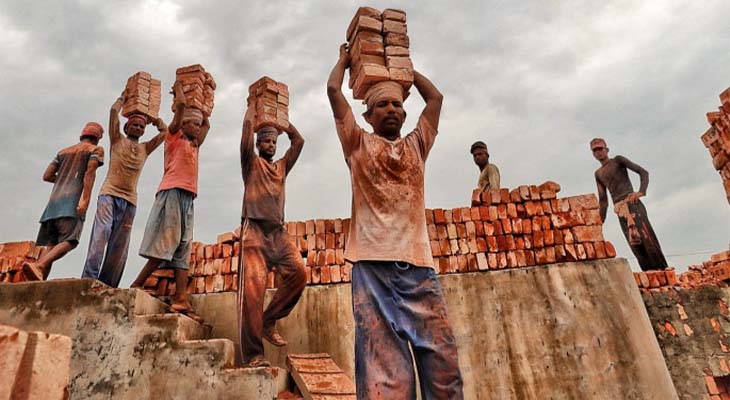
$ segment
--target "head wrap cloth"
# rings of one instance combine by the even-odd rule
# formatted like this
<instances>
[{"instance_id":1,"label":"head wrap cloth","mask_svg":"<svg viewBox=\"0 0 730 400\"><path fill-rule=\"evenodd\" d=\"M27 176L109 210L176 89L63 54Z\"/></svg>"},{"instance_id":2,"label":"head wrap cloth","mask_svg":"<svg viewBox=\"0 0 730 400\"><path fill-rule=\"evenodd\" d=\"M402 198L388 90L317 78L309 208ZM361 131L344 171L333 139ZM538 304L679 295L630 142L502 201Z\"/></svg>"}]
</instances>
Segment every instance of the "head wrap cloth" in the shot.
<instances>
[{"instance_id":1,"label":"head wrap cloth","mask_svg":"<svg viewBox=\"0 0 730 400\"><path fill-rule=\"evenodd\" d=\"M94 137L100 139L102 138L104 130L102 126L98 123L94 122L88 122L83 129L79 137Z\"/></svg>"},{"instance_id":2,"label":"head wrap cloth","mask_svg":"<svg viewBox=\"0 0 730 400\"><path fill-rule=\"evenodd\" d=\"M265 137L272 136L277 137L279 133L279 132L275 127L271 126L265 126L258 130L256 134L256 138L257 142L261 140Z\"/></svg>"},{"instance_id":3,"label":"head wrap cloth","mask_svg":"<svg viewBox=\"0 0 730 400\"><path fill-rule=\"evenodd\" d=\"M148 120L146 116L142 114L133 114L129 116L127 121L126 124L129 124L136 120L145 125L147 124Z\"/></svg>"},{"instance_id":4,"label":"head wrap cloth","mask_svg":"<svg viewBox=\"0 0 730 400\"><path fill-rule=\"evenodd\" d=\"M408 94L404 93L404 89L402 85L394 81L382 81L371 86L366 93L364 98L363 103L367 105L367 110L370 111L376 103L382 100L394 100L402 103L404 101Z\"/></svg>"},{"instance_id":5,"label":"head wrap cloth","mask_svg":"<svg viewBox=\"0 0 730 400\"><path fill-rule=\"evenodd\" d=\"M607 145L604 139L602 138L595 138L591 140L590 144L590 148L593 149L597 147L607 147Z\"/></svg>"},{"instance_id":6,"label":"head wrap cloth","mask_svg":"<svg viewBox=\"0 0 730 400\"><path fill-rule=\"evenodd\" d=\"M202 123L203 119L203 115L202 111L196 108L190 107L185 107L182 119L182 121L191 120L193 120L197 122Z\"/></svg>"}]
</instances>

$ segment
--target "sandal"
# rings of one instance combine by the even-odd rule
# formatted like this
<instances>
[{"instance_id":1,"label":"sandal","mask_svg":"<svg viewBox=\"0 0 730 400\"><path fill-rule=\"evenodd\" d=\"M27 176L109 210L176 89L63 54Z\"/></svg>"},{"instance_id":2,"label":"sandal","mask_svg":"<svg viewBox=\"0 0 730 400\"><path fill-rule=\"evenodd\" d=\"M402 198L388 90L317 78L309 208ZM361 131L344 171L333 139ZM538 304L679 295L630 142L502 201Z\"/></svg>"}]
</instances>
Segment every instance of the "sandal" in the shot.
<instances>
[{"instance_id":1,"label":"sandal","mask_svg":"<svg viewBox=\"0 0 730 400\"><path fill-rule=\"evenodd\" d=\"M204 319L195 313L192 308L173 304L170 306L170 310L184 315L192 319L200 324L204 324Z\"/></svg>"}]
</instances>

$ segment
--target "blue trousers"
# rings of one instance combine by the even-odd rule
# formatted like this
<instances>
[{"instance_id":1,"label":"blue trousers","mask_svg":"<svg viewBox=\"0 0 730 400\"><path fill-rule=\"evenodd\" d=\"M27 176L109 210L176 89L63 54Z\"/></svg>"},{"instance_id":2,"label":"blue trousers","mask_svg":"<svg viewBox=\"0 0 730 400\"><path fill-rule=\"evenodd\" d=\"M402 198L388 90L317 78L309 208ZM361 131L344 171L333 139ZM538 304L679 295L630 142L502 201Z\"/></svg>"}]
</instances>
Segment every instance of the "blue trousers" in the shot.
<instances>
[{"instance_id":1,"label":"blue trousers","mask_svg":"<svg viewBox=\"0 0 730 400\"><path fill-rule=\"evenodd\" d=\"M414 358L418 374L422 399L463 399L462 380L459 369L456 342L447 318L447 312L440 285L432 268L417 267L401 262L362 261L354 264L352 272L353 309L355 320L355 373L358 399L416 399L415 374L413 364Z\"/></svg>"},{"instance_id":2,"label":"blue trousers","mask_svg":"<svg viewBox=\"0 0 730 400\"><path fill-rule=\"evenodd\" d=\"M99 195L97 202L97 208L86 260L82 277L97 279L112 287L118 287L121 278L126 264L132 226L136 211L136 206L121 198L109 195Z\"/></svg>"}]
</instances>

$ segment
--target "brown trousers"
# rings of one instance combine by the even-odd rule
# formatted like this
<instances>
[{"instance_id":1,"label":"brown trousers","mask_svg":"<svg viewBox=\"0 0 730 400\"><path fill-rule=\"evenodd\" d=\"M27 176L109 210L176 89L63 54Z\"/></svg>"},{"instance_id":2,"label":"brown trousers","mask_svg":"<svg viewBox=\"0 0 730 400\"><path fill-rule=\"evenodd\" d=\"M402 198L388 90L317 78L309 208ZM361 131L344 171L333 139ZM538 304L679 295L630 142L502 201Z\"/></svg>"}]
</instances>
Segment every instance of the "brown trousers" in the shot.
<instances>
[{"instance_id":1,"label":"brown trousers","mask_svg":"<svg viewBox=\"0 0 730 400\"><path fill-rule=\"evenodd\" d=\"M283 225L265 221L246 219L241 226L242 252L239 268L238 311L238 322L242 361L246 364L252 357L264 355L262 337L264 329L275 326L277 320L287 316L299 300L306 284L306 276L302 257ZM264 299L267 282L267 274L274 265L282 279L281 283L267 309L263 311Z\"/></svg>"},{"instance_id":2,"label":"brown trousers","mask_svg":"<svg viewBox=\"0 0 730 400\"><path fill-rule=\"evenodd\" d=\"M628 203L628 210L633 220L633 226L638 234L638 241L632 242L630 230L630 224L628 218L619 215L619 222L626 239L640 266L643 271L654 270L664 270L669 268L657 237L649 221L647 212L645 207L641 201L638 200L633 203Z\"/></svg>"}]
</instances>

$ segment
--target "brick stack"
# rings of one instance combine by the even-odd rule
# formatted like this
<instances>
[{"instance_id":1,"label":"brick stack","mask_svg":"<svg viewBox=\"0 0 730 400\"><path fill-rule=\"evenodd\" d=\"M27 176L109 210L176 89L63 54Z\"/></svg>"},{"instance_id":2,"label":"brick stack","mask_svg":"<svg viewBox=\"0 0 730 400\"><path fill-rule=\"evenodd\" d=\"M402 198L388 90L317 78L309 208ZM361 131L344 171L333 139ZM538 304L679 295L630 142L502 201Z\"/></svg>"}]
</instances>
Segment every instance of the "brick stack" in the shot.
<instances>
[{"instance_id":1,"label":"brick stack","mask_svg":"<svg viewBox=\"0 0 730 400\"><path fill-rule=\"evenodd\" d=\"M161 100L161 81L153 79L149 73L141 71L133 75L128 79L124 94L124 103L121 112L123 116L128 117L134 114L142 114L148 117L148 121L156 120L159 116Z\"/></svg>"},{"instance_id":2,"label":"brick stack","mask_svg":"<svg viewBox=\"0 0 730 400\"><path fill-rule=\"evenodd\" d=\"M25 276L22 271L22 263L27 261L32 262L37 261L48 249L43 246L36 246L34 242L30 241L12 242L0 244L0 283L21 282L26 281Z\"/></svg>"},{"instance_id":3,"label":"brick stack","mask_svg":"<svg viewBox=\"0 0 730 400\"><path fill-rule=\"evenodd\" d=\"M187 106L193 107L201 110L206 117L210 117L214 104L214 92L216 88L216 84L211 75L199 64L189 66L176 69L176 81L182 84Z\"/></svg>"},{"instance_id":4,"label":"brick stack","mask_svg":"<svg viewBox=\"0 0 730 400\"><path fill-rule=\"evenodd\" d=\"M687 271L677 276L673 269L662 271L635 272L634 275L636 282L642 292L664 292L672 290L675 286L684 289L689 289L712 285L725 285L730 284L730 251L725 251L712 255L710 259L704 262L700 265L693 265L689 266Z\"/></svg>"},{"instance_id":5,"label":"brick stack","mask_svg":"<svg viewBox=\"0 0 730 400\"><path fill-rule=\"evenodd\" d=\"M368 89L375 83L387 80L392 80L401 83L407 93L413 83L413 67L409 51L409 38L407 34L406 14L403 10L387 9L382 12L370 7L359 7L347 30L347 37L351 61L349 86L353 91L353 98L358 99L363 99Z\"/></svg>"},{"instance_id":6,"label":"brick stack","mask_svg":"<svg viewBox=\"0 0 730 400\"><path fill-rule=\"evenodd\" d=\"M266 126L273 126L281 131L289 127L288 116L289 92L286 84L274 80L265 76L252 84L249 88L249 95L247 101L248 105L255 107L256 113L253 130L256 131Z\"/></svg>"},{"instance_id":7,"label":"brick stack","mask_svg":"<svg viewBox=\"0 0 730 400\"><path fill-rule=\"evenodd\" d=\"M667 291L674 287L679 286L679 280L673 268L670 269L653 271L635 272L633 274L638 287L642 291Z\"/></svg>"},{"instance_id":8,"label":"brick stack","mask_svg":"<svg viewBox=\"0 0 730 400\"><path fill-rule=\"evenodd\" d=\"M613 244L604 240L596 195L587 195L557 198L558 185L550 182L539 186L521 186L514 190L502 189L484 193L474 192L473 206L448 210L440 209L425 210L435 269L438 274L460 273L524 267L560 262L590 260L616 257ZM352 265L343 258L350 224L350 219L318 219L286 223L286 228L304 259L308 285L350 282ZM190 280L188 288L190 293L211 293L237 290L239 249L237 232L220 235L216 244L195 243L191 256ZM174 293L174 277L172 271L159 270L144 285L150 292L160 295ZM269 273L268 288L276 287L275 274Z\"/></svg>"},{"instance_id":9,"label":"brick stack","mask_svg":"<svg viewBox=\"0 0 730 400\"><path fill-rule=\"evenodd\" d=\"M719 172L722 178L728 201L730 202L730 102L730 88L720 94L721 105L719 111L707 113L707 119L711 127L701 136L701 140L709 151L712 158L713 167Z\"/></svg>"}]
</instances>

